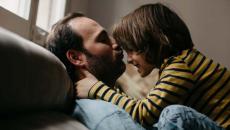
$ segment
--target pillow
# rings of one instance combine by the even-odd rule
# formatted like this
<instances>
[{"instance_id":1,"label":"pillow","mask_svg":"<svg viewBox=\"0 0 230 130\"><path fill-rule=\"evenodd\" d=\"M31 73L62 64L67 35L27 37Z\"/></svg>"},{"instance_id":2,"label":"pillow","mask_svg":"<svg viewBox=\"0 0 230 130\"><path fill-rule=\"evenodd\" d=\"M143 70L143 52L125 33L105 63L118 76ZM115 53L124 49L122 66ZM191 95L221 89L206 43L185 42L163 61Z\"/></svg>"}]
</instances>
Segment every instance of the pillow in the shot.
<instances>
[{"instance_id":1,"label":"pillow","mask_svg":"<svg viewBox=\"0 0 230 130\"><path fill-rule=\"evenodd\" d=\"M58 110L62 111L67 108L73 97L72 90L72 84L64 66L60 60L54 55L46 49L15 34L2 28L0 28L0 89L0 114L6 114L18 112L33 111L54 110Z\"/></svg>"}]
</instances>

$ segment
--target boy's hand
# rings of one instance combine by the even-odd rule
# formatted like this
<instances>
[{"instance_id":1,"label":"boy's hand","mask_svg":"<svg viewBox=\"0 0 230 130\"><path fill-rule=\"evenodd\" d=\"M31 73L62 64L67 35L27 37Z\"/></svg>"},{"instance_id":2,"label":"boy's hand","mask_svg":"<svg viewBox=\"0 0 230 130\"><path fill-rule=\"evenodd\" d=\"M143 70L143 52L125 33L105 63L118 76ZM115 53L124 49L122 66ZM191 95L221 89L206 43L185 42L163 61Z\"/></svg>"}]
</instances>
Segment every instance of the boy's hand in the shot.
<instances>
[{"instance_id":1,"label":"boy's hand","mask_svg":"<svg viewBox=\"0 0 230 130\"><path fill-rule=\"evenodd\" d=\"M88 94L92 86L98 82L98 81L94 75L93 75L89 72L87 71L89 70L82 70L82 74L84 75L84 78L75 83L76 91L76 97L81 98L88 98Z\"/></svg>"}]
</instances>

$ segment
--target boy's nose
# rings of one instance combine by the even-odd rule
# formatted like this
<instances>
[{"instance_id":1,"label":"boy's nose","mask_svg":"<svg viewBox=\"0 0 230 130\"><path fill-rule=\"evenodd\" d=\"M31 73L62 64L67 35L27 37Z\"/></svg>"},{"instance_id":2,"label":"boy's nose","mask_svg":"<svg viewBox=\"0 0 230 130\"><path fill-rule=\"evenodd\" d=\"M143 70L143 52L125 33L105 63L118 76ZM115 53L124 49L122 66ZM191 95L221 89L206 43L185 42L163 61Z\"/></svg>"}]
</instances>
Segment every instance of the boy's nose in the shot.
<instances>
[{"instance_id":1,"label":"boy's nose","mask_svg":"<svg viewBox=\"0 0 230 130\"><path fill-rule=\"evenodd\" d=\"M132 63L132 59L131 55L127 53L127 61L130 65Z\"/></svg>"}]
</instances>

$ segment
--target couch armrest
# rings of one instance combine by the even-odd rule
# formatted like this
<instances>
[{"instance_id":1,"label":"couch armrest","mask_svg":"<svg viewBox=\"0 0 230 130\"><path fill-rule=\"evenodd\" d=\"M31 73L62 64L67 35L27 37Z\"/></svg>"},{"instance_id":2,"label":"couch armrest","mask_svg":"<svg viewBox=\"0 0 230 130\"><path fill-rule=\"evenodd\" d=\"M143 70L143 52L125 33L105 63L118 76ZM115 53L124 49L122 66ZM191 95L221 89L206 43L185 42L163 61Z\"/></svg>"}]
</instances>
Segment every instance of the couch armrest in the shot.
<instances>
[{"instance_id":1,"label":"couch armrest","mask_svg":"<svg viewBox=\"0 0 230 130\"><path fill-rule=\"evenodd\" d=\"M4 120L1 120L0 125L0 129L7 130L89 130L83 124L76 120L64 114L57 112L47 112L30 113L4 118Z\"/></svg>"},{"instance_id":2,"label":"couch armrest","mask_svg":"<svg viewBox=\"0 0 230 130\"><path fill-rule=\"evenodd\" d=\"M0 88L0 115L10 113L28 111L37 111L48 110L63 110L69 102L72 97L72 84L63 64L59 59L47 50L42 47L19 36L13 33L2 28L0 28Z\"/></svg>"}]
</instances>

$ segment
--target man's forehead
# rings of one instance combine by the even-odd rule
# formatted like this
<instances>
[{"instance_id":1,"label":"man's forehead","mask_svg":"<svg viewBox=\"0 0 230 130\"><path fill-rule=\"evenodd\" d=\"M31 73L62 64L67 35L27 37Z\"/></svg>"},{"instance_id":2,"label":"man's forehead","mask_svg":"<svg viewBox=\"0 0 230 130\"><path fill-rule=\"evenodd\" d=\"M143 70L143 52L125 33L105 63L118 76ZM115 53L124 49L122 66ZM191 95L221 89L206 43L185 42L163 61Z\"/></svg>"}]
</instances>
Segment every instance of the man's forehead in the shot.
<instances>
[{"instance_id":1,"label":"man's forehead","mask_svg":"<svg viewBox=\"0 0 230 130\"><path fill-rule=\"evenodd\" d=\"M76 18L75 18L69 21L68 23L71 27L73 30L74 31L81 35L84 38L88 37L86 38L88 38L93 36L97 34L104 29L95 21L89 18L85 17L78 17Z\"/></svg>"}]
</instances>

